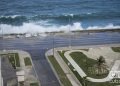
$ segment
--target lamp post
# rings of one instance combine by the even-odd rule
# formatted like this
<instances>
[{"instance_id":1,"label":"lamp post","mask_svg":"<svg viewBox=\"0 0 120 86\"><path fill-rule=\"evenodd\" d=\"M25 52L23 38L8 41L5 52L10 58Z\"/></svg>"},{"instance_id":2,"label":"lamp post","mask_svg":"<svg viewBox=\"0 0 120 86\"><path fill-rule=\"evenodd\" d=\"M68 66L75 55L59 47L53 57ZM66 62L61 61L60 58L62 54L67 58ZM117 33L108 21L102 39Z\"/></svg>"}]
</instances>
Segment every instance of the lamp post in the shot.
<instances>
[{"instance_id":1,"label":"lamp post","mask_svg":"<svg viewBox=\"0 0 120 86\"><path fill-rule=\"evenodd\" d=\"M73 18L73 14L71 14L70 13L69 21L69 25L70 23L69 28L69 46L70 50L72 45L71 44L72 41L71 40L71 32L72 20L70 20L71 19Z\"/></svg>"},{"instance_id":2,"label":"lamp post","mask_svg":"<svg viewBox=\"0 0 120 86\"><path fill-rule=\"evenodd\" d=\"M54 56L54 31L53 33L53 58Z\"/></svg>"},{"instance_id":3,"label":"lamp post","mask_svg":"<svg viewBox=\"0 0 120 86\"><path fill-rule=\"evenodd\" d=\"M3 28L1 28L1 24L2 24L0 21L0 25L1 35L3 39Z\"/></svg>"},{"instance_id":4,"label":"lamp post","mask_svg":"<svg viewBox=\"0 0 120 86\"><path fill-rule=\"evenodd\" d=\"M3 33L1 26L1 22L0 24L0 28L1 34L0 34L2 37L2 31Z\"/></svg>"},{"instance_id":5,"label":"lamp post","mask_svg":"<svg viewBox=\"0 0 120 86\"><path fill-rule=\"evenodd\" d=\"M3 32L1 28L1 22L0 25L1 36L3 36L2 33Z\"/></svg>"}]
</instances>

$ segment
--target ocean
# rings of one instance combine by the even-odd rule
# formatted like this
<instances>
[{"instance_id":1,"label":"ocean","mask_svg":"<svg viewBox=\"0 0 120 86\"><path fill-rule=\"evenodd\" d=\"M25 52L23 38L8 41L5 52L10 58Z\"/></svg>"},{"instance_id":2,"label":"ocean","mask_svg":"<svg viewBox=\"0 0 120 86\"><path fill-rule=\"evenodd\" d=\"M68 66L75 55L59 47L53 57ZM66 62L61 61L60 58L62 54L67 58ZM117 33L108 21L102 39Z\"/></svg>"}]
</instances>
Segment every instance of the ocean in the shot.
<instances>
[{"instance_id":1,"label":"ocean","mask_svg":"<svg viewBox=\"0 0 120 86\"><path fill-rule=\"evenodd\" d=\"M68 32L70 29L71 31L78 30L99 29L120 28L120 0L0 0L0 34L5 33L3 34L20 33L42 33L56 31L61 31Z\"/></svg>"}]
</instances>

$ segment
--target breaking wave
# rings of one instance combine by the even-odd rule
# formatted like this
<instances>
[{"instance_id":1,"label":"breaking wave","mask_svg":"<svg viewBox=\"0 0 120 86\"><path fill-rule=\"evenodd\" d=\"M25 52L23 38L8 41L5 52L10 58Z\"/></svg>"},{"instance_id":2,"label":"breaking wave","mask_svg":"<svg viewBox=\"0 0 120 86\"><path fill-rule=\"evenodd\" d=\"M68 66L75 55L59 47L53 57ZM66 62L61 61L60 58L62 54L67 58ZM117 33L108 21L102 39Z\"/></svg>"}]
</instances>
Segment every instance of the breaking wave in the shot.
<instances>
[{"instance_id":1,"label":"breaking wave","mask_svg":"<svg viewBox=\"0 0 120 86\"><path fill-rule=\"evenodd\" d=\"M0 23L4 24L17 25L22 25L24 21L25 23L27 20L28 19L24 16L16 15L12 15L14 16L1 16L0 19Z\"/></svg>"},{"instance_id":2,"label":"breaking wave","mask_svg":"<svg viewBox=\"0 0 120 86\"><path fill-rule=\"evenodd\" d=\"M75 23L72 24L74 25L61 25L59 26L55 25L51 25L43 26L39 24L35 23L22 23L24 24L20 26L16 26L5 24L1 24L0 27L0 34L3 34L1 33L5 34L20 33L40 33L51 32L55 32L53 31L57 32L55 31L59 32L60 31L69 32L69 28L71 31L80 30L88 29L86 30L93 29L111 29L120 28L120 26L114 26L113 24L109 24L105 26L90 26L86 28L83 28L81 24L82 23L77 22Z\"/></svg>"},{"instance_id":3,"label":"breaking wave","mask_svg":"<svg viewBox=\"0 0 120 86\"><path fill-rule=\"evenodd\" d=\"M41 15L27 16L23 15L25 16L21 15L17 15L7 16L0 16L0 23L4 24L17 25L22 25L23 23L27 23L31 21L35 21L46 20L53 20L62 21L63 23L63 21L68 23L68 20L71 19L74 21L76 21L76 22L81 20L92 19L103 19L116 18L120 18L120 16L116 13L109 13L109 15L108 17L108 13L104 14L100 13L86 13L84 14L68 14L54 15L51 14L50 16L50 14L46 15Z\"/></svg>"}]
</instances>

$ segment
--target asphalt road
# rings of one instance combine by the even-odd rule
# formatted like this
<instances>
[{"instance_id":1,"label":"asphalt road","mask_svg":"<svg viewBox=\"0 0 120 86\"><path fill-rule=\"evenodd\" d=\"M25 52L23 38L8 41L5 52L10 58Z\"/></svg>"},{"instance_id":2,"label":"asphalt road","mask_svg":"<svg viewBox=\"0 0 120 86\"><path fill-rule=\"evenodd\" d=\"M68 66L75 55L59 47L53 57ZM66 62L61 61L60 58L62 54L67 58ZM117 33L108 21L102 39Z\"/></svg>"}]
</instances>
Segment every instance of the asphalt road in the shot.
<instances>
[{"instance_id":1,"label":"asphalt road","mask_svg":"<svg viewBox=\"0 0 120 86\"><path fill-rule=\"evenodd\" d=\"M10 39L0 39L0 50L7 49L5 50L9 49L13 49L24 50L30 53L32 57L33 62L38 76L40 82L42 86L59 86L59 83L48 63L45 57L45 52L49 49L53 47L53 36L49 36L45 37L42 38L40 37L32 38L24 38L18 39L20 38ZM71 36L71 39L72 40L69 39L70 36L66 37L62 36L54 36L54 46L56 47L60 47L69 46L69 42L71 41L71 43L72 46L76 46L89 45L96 45L105 44L120 43L120 33L114 32L116 33L95 33L87 35L81 34L78 36Z\"/></svg>"}]
</instances>

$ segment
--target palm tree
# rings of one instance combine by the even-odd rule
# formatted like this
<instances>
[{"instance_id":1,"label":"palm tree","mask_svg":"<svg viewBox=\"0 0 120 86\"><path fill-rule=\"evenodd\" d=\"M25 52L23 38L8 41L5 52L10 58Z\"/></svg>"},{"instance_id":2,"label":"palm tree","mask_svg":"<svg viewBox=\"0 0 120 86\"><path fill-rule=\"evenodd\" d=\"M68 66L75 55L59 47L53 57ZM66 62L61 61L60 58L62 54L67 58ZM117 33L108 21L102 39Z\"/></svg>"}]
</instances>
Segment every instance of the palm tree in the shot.
<instances>
[{"instance_id":1,"label":"palm tree","mask_svg":"<svg viewBox=\"0 0 120 86\"><path fill-rule=\"evenodd\" d=\"M104 57L102 56L100 56L97 60L99 66L100 66L106 62Z\"/></svg>"},{"instance_id":2,"label":"palm tree","mask_svg":"<svg viewBox=\"0 0 120 86\"><path fill-rule=\"evenodd\" d=\"M97 60L98 73L98 74L102 72L102 69L105 69L105 64L106 62L104 57L102 56L100 56Z\"/></svg>"}]
</instances>

